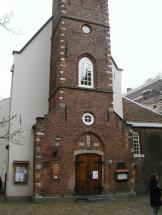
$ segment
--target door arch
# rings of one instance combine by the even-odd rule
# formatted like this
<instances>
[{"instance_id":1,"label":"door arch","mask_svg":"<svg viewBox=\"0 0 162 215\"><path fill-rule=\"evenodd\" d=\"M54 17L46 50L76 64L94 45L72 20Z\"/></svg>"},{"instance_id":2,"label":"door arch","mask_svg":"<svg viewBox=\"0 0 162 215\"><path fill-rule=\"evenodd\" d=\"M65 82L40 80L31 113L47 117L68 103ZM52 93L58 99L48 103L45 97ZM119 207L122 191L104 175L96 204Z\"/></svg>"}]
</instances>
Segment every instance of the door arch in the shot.
<instances>
[{"instance_id":1,"label":"door arch","mask_svg":"<svg viewBox=\"0 0 162 215\"><path fill-rule=\"evenodd\" d=\"M82 154L76 155L75 164L75 189L76 195L98 195L102 194L102 156L97 154L83 153L85 154Z\"/></svg>"}]
</instances>

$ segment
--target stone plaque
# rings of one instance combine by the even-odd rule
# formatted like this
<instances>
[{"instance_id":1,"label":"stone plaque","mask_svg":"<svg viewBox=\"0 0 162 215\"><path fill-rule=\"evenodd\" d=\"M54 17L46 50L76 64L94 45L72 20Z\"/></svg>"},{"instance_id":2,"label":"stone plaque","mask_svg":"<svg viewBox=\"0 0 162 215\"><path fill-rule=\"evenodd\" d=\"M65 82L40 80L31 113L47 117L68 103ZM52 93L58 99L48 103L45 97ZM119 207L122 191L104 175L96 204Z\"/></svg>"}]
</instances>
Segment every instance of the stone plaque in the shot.
<instances>
[{"instance_id":1,"label":"stone plaque","mask_svg":"<svg viewBox=\"0 0 162 215\"><path fill-rule=\"evenodd\" d=\"M94 143L93 144L94 147L99 147L100 145L100 144L96 142Z\"/></svg>"},{"instance_id":2,"label":"stone plaque","mask_svg":"<svg viewBox=\"0 0 162 215\"><path fill-rule=\"evenodd\" d=\"M61 173L61 164L57 163L52 163L52 176L54 179L58 179L60 177Z\"/></svg>"},{"instance_id":3,"label":"stone plaque","mask_svg":"<svg viewBox=\"0 0 162 215\"><path fill-rule=\"evenodd\" d=\"M79 144L77 144L81 147L84 147L85 145L85 143L83 142L79 142Z\"/></svg>"}]
</instances>

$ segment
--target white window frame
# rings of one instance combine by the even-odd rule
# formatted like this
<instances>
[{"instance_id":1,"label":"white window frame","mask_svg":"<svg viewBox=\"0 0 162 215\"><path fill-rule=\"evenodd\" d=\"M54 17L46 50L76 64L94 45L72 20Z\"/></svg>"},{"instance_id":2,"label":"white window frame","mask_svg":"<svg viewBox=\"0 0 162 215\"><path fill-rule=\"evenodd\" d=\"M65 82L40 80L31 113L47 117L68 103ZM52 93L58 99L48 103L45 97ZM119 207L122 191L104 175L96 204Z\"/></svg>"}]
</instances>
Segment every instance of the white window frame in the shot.
<instances>
[{"instance_id":1,"label":"white window frame","mask_svg":"<svg viewBox=\"0 0 162 215\"><path fill-rule=\"evenodd\" d=\"M82 116L82 121L85 125L89 126L94 124L94 116L90 113L84 113ZM85 119L86 115L87 116L91 118L91 121L87 122Z\"/></svg>"},{"instance_id":2,"label":"white window frame","mask_svg":"<svg viewBox=\"0 0 162 215\"><path fill-rule=\"evenodd\" d=\"M79 60L78 69L78 77L79 87L90 88L94 88L94 67L92 62L88 57L84 57ZM91 67L87 69L90 69L91 73L90 72L91 76L91 85L81 84L83 83L81 83L84 70L83 68L84 64L87 66Z\"/></svg>"},{"instance_id":3,"label":"white window frame","mask_svg":"<svg viewBox=\"0 0 162 215\"><path fill-rule=\"evenodd\" d=\"M133 153L134 157L139 157L137 156L141 155L140 145L140 141L139 134L137 132L133 132L132 134L133 140Z\"/></svg>"}]
</instances>

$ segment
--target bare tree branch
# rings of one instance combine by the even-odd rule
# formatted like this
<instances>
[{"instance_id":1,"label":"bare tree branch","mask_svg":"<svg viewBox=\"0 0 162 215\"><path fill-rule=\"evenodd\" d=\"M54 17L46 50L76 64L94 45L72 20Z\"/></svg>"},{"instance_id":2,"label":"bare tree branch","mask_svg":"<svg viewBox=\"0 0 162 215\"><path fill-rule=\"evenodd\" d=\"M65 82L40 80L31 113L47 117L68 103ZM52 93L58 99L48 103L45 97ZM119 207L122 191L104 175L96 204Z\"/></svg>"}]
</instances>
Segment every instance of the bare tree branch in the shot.
<instances>
[{"instance_id":1,"label":"bare tree branch","mask_svg":"<svg viewBox=\"0 0 162 215\"><path fill-rule=\"evenodd\" d=\"M11 27L10 25L12 17L13 17L13 12L12 12L8 14L7 13L3 16L0 18L0 26L4 28L6 30L12 33L17 35L20 34L20 30L16 31L16 29Z\"/></svg>"},{"instance_id":2,"label":"bare tree branch","mask_svg":"<svg viewBox=\"0 0 162 215\"><path fill-rule=\"evenodd\" d=\"M22 145L21 140L22 136L24 132L21 131L21 116L20 117L19 122L19 126L20 128L16 129L12 131L10 131L9 126L10 128L11 122L12 120L16 119L17 115L13 115L13 116L6 118L4 117L0 122L0 128L4 129L8 127L8 128L5 132L5 130L1 130L0 139L0 144L3 144L4 142L4 140L9 141L14 144Z\"/></svg>"},{"instance_id":3,"label":"bare tree branch","mask_svg":"<svg viewBox=\"0 0 162 215\"><path fill-rule=\"evenodd\" d=\"M0 122L0 127L3 127L7 124L5 123L10 123L12 119L13 120L17 115L14 115L12 116L8 119L5 119L5 116Z\"/></svg>"}]
</instances>

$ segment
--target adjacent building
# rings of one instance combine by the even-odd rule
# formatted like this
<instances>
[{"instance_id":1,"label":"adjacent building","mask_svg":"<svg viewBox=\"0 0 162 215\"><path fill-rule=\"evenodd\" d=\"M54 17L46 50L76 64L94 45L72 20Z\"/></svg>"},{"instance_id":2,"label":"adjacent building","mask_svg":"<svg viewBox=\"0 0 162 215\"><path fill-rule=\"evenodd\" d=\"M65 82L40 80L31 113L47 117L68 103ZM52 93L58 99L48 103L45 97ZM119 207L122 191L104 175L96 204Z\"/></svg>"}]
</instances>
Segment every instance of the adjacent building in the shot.
<instances>
[{"instance_id":1,"label":"adjacent building","mask_svg":"<svg viewBox=\"0 0 162 215\"><path fill-rule=\"evenodd\" d=\"M151 174L154 172L158 173L159 177L162 178L162 156L161 158L162 152L162 114L155 111L126 97L123 97L123 101L124 119L132 128L132 135L133 139L132 146L132 150L134 159L134 163L135 187L136 192L143 193L148 192L148 182Z\"/></svg>"},{"instance_id":2,"label":"adjacent building","mask_svg":"<svg viewBox=\"0 0 162 215\"><path fill-rule=\"evenodd\" d=\"M7 178L7 182L6 195L10 197L14 197L19 196L24 197L33 195L33 132L32 127L34 123L37 116L43 117L48 111L49 82L50 66L51 45L52 19L49 19L45 24L31 39L20 51L13 51L14 59L12 73L11 99L10 104L10 117L17 115L12 121L10 125L10 133L15 133L13 132L18 131L14 136L14 143L9 138L9 156Z\"/></svg>"},{"instance_id":3,"label":"adjacent building","mask_svg":"<svg viewBox=\"0 0 162 215\"><path fill-rule=\"evenodd\" d=\"M144 84L134 89L130 89L124 96L132 100L137 102L138 103L142 104L147 107L160 113L162 113L162 77L160 76L159 76L154 79L150 79Z\"/></svg>"}]
</instances>

